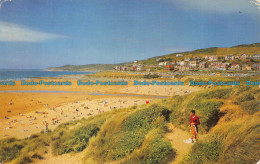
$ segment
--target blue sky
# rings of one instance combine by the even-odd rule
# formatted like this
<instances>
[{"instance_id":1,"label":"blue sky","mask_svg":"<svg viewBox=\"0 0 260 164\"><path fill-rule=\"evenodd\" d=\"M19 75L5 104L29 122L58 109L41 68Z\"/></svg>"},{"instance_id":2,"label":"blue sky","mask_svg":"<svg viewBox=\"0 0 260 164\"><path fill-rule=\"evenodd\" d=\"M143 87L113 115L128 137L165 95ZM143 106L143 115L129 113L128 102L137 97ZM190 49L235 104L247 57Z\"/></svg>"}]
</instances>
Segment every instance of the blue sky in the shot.
<instances>
[{"instance_id":1,"label":"blue sky","mask_svg":"<svg viewBox=\"0 0 260 164\"><path fill-rule=\"evenodd\" d=\"M136 60L146 59L147 58L171 53L210 47L226 47L241 44L247 44L260 42L260 0L195 0L87 0L0 0L0 68L29 69L31 68L38 69L68 64L77 65L101 63L111 64Z\"/></svg>"}]
</instances>

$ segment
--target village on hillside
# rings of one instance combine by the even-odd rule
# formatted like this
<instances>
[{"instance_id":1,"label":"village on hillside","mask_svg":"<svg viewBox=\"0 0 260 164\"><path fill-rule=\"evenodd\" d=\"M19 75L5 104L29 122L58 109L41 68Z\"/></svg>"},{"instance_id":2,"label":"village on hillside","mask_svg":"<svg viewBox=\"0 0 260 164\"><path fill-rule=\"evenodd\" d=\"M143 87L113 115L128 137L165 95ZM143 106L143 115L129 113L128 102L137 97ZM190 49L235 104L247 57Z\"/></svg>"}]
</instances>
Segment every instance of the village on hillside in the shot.
<instances>
[{"instance_id":1,"label":"village on hillside","mask_svg":"<svg viewBox=\"0 0 260 164\"><path fill-rule=\"evenodd\" d=\"M232 55L220 56L214 55L202 57L201 56L191 57L186 57L181 54L176 54L174 60L171 58L161 57L157 57L155 63L151 64L145 64L141 61L137 60L130 64L121 65L117 65L114 69L117 71L152 71L156 70L173 71L212 71L217 70L224 71L228 70L235 71L260 71L260 54L248 55L250 54Z\"/></svg>"}]
</instances>

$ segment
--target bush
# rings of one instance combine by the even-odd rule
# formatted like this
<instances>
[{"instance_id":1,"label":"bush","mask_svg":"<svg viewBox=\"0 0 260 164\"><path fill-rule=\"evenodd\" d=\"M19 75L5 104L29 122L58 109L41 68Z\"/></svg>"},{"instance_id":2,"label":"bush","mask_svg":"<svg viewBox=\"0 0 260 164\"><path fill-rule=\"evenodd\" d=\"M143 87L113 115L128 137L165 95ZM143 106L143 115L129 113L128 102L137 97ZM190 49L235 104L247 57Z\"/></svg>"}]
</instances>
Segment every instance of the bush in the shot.
<instances>
[{"instance_id":1,"label":"bush","mask_svg":"<svg viewBox=\"0 0 260 164\"><path fill-rule=\"evenodd\" d=\"M239 105L246 101L254 100L255 99L253 94L248 92L246 92L242 94L233 101L234 104L238 104Z\"/></svg>"},{"instance_id":2,"label":"bush","mask_svg":"<svg viewBox=\"0 0 260 164\"><path fill-rule=\"evenodd\" d=\"M8 139L2 140L0 142L0 161L9 162L14 159L18 157L19 156L19 152L23 149L26 144L26 142L23 142L23 141L12 138Z\"/></svg>"},{"instance_id":3,"label":"bush","mask_svg":"<svg viewBox=\"0 0 260 164\"><path fill-rule=\"evenodd\" d=\"M121 113L120 115L116 115L105 123L102 128L97 137L92 141L88 150L85 157L86 161L84 162L88 163L91 158L96 160L98 159L100 163L106 161L106 162L123 159L125 157L132 154L135 150L141 148L145 140L148 133L156 128L165 129L166 124L165 120L169 117L169 113L166 108L161 106L156 105L152 105L141 109L137 109L133 112L125 114ZM140 160L145 160L144 158Z\"/></svg>"},{"instance_id":4,"label":"bush","mask_svg":"<svg viewBox=\"0 0 260 164\"><path fill-rule=\"evenodd\" d=\"M134 149L140 147L147 133L152 129L158 127L158 123L156 127L157 120L160 116L163 116L165 120L169 117L169 113L168 110L163 107L155 105L152 106L148 108L137 112L131 115L123 122L121 131L121 135L119 134L120 138L117 143L114 147L111 147L112 149L111 153L108 154L115 160L120 159L126 155L134 151Z\"/></svg>"},{"instance_id":5,"label":"bush","mask_svg":"<svg viewBox=\"0 0 260 164\"><path fill-rule=\"evenodd\" d=\"M157 74L152 74L148 73L150 74L144 75L144 78L149 79L159 78L160 76Z\"/></svg>"},{"instance_id":6,"label":"bush","mask_svg":"<svg viewBox=\"0 0 260 164\"><path fill-rule=\"evenodd\" d=\"M260 101L258 100L253 100L251 101L247 101L242 103L241 105L243 110L249 113L249 114L253 114L260 111Z\"/></svg>"},{"instance_id":7,"label":"bush","mask_svg":"<svg viewBox=\"0 0 260 164\"><path fill-rule=\"evenodd\" d=\"M61 138L57 138L53 145L53 152L55 155L59 155L72 152L79 152L84 150L88 144L88 142L91 137L96 135L99 130L99 126L98 128L97 125L93 124L89 124L89 125L82 126L68 133L60 133Z\"/></svg>"},{"instance_id":8,"label":"bush","mask_svg":"<svg viewBox=\"0 0 260 164\"><path fill-rule=\"evenodd\" d=\"M169 142L164 140L162 134L163 133L159 128L154 130L153 130L148 133L141 147L133 152L131 156L127 160L127 161L123 163L130 163L128 164L137 163L149 164L160 163L166 163L170 156L172 160L176 155L176 151L174 150Z\"/></svg>"},{"instance_id":9,"label":"bush","mask_svg":"<svg viewBox=\"0 0 260 164\"><path fill-rule=\"evenodd\" d=\"M233 93L233 91L230 87L229 89L227 88L223 89L219 89L211 91L206 95L205 95L206 97L204 98L211 98L224 99L229 98Z\"/></svg>"},{"instance_id":10,"label":"bush","mask_svg":"<svg viewBox=\"0 0 260 164\"><path fill-rule=\"evenodd\" d=\"M198 141L200 142L195 143L188 155L184 158L183 163L203 164L206 163L214 163L218 161L221 155L223 147L222 142L221 142L217 140L212 140L214 141L207 141L209 142L203 141L205 142Z\"/></svg>"}]
</instances>

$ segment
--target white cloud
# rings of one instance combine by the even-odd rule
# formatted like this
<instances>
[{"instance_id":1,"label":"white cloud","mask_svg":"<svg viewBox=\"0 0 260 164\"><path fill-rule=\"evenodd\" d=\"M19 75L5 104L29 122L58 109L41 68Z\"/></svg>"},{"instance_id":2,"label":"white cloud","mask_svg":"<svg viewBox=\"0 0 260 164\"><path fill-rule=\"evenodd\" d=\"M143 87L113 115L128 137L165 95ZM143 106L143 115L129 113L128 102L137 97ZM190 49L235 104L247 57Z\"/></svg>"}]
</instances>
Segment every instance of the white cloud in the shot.
<instances>
[{"instance_id":1,"label":"white cloud","mask_svg":"<svg viewBox=\"0 0 260 164\"><path fill-rule=\"evenodd\" d=\"M258 7L258 8L260 12L260 0L251 0L250 2L254 4Z\"/></svg>"},{"instance_id":2,"label":"white cloud","mask_svg":"<svg viewBox=\"0 0 260 164\"><path fill-rule=\"evenodd\" d=\"M11 23L5 22L0 21L0 41L7 42L40 42L48 40L63 38L66 38L63 36L59 35L50 33L42 32L28 28L28 27L15 24Z\"/></svg>"},{"instance_id":3,"label":"white cloud","mask_svg":"<svg viewBox=\"0 0 260 164\"><path fill-rule=\"evenodd\" d=\"M181 7L187 9L187 10L192 9L199 10L205 12L226 13L231 13L229 12L238 13L240 10L241 12L250 13L258 11L256 9L260 7L260 0L164 0L171 3L173 3L179 7Z\"/></svg>"},{"instance_id":4,"label":"white cloud","mask_svg":"<svg viewBox=\"0 0 260 164\"><path fill-rule=\"evenodd\" d=\"M0 0L0 8L2 5L3 4L6 2L11 2L13 0Z\"/></svg>"}]
</instances>

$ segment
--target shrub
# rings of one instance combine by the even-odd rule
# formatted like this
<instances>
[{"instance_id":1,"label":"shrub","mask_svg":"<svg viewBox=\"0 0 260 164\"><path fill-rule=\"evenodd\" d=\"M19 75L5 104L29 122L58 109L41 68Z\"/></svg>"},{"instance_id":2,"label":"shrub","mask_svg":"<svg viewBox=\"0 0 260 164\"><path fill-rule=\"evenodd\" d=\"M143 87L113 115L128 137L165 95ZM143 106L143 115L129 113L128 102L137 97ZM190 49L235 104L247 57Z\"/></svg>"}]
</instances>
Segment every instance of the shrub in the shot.
<instances>
[{"instance_id":1,"label":"shrub","mask_svg":"<svg viewBox=\"0 0 260 164\"><path fill-rule=\"evenodd\" d=\"M254 100L255 99L253 94L248 92L246 92L242 94L233 101L234 104L238 104L239 105L244 102L247 101Z\"/></svg>"},{"instance_id":2,"label":"shrub","mask_svg":"<svg viewBox=\"0 0 260 164\"><path fill-rule=\"evenodd\" d=\"M151 106L144 108L140 110L138 109L132 113L116 115L104 124L99 134L91 143L90 148L89 146L85 158L86 160L90 160L90 158L96 159L100 160L101 163L105 161L112 161L122 159L127 156L132 154L135 150L140 148L145 140L148 133L154 129L158 128L165 129L166 122L165 121L169 115L167 108L161 106L155 105L151 105Z\"/></svg>"},{"instance_id":3,"label":"shrub","mask_svg":"<svg viewBox=\"0 0 260 164\"><path fill-rule=\"evenodd\" d=\"M149 79L159 78L161 76L157 74L149 74L151 73L144 75L144 78Z\"/></svg>"},{"instance_id":4,"label":"shrub","mask_svg":"<svg viewBox=\"0 0 260 164\"><path fill-rule=\"evenodd\" d=\"M219 89L211 91L207 94L205 98L211 98L224 99L229 98L233 93L233 92L232 88L226 88L224 89Z\"/></svg>"},{"instance_id":5,"label":"shrub","mask_svg":"<svg viewBox=\"0 0 260 164\"><path fill-rule=\"evenodd\" d=\"M127 160L127 161L123 163L130 163L128 164L137 163L149 164L158 163L166 163L170 156L172 160L176 155L176 151L174 150L169 142L164 140L162 134L163 133L159 128L154 130L153 130L148 133L142 145L139 149L134 150L134 151L131 156Z\"/></svg>"},{"instance_id":6,"label":"shrub","mask_svg":"<svg viewBox=\"0 0 260 164\"><path fill-rule=\"evenodd\" d=\"M2 140L0 142L0 161L9 162L14 159L18 157L20 153L19 152L23 149L26 144L26 142L23 142L23 141L12 138L8 139Z\"/></svg>"},{"instance_id":7,"label":"shrub","mask_svg":"<svg viewBox=\"0 0 260 164\"><path fill-rule=\"evenodd\" d=\"M222 151L223 147L222 142L217 140L213 140L211 141L200 141L194 144L194 145L188 155L184 158L183 163L203 164L206 163L214 163L218 161Z\"/></svg>"},{"instance_id":8,"label":"shrub","mask_svg":"<svg viewBox=\"0 0 260 164\"><path fill-rule=\"evenodd\" d=\"M253 100L251 101L247 101L242 103L241 105L244 111L248 112L249 114L253 114L260 111L260 101L258 100Z\"/></svg>"},{"instance_id":9,"label":"shrub","mask_svg":"<svg viewBox=\"0 0 260 164\"><path fill-rule=\"evenodd\" d=\"M59 155L72 152L79 152L84 150L88 144L89 139L93 136L96 135L99 130L99 126L98 128L97 125L93 124L89 124L89 125L82 126L68 133L61 134L61 137L56 140L53 145L53 152L55 155Z\"/></svg>"}]
</instances>

